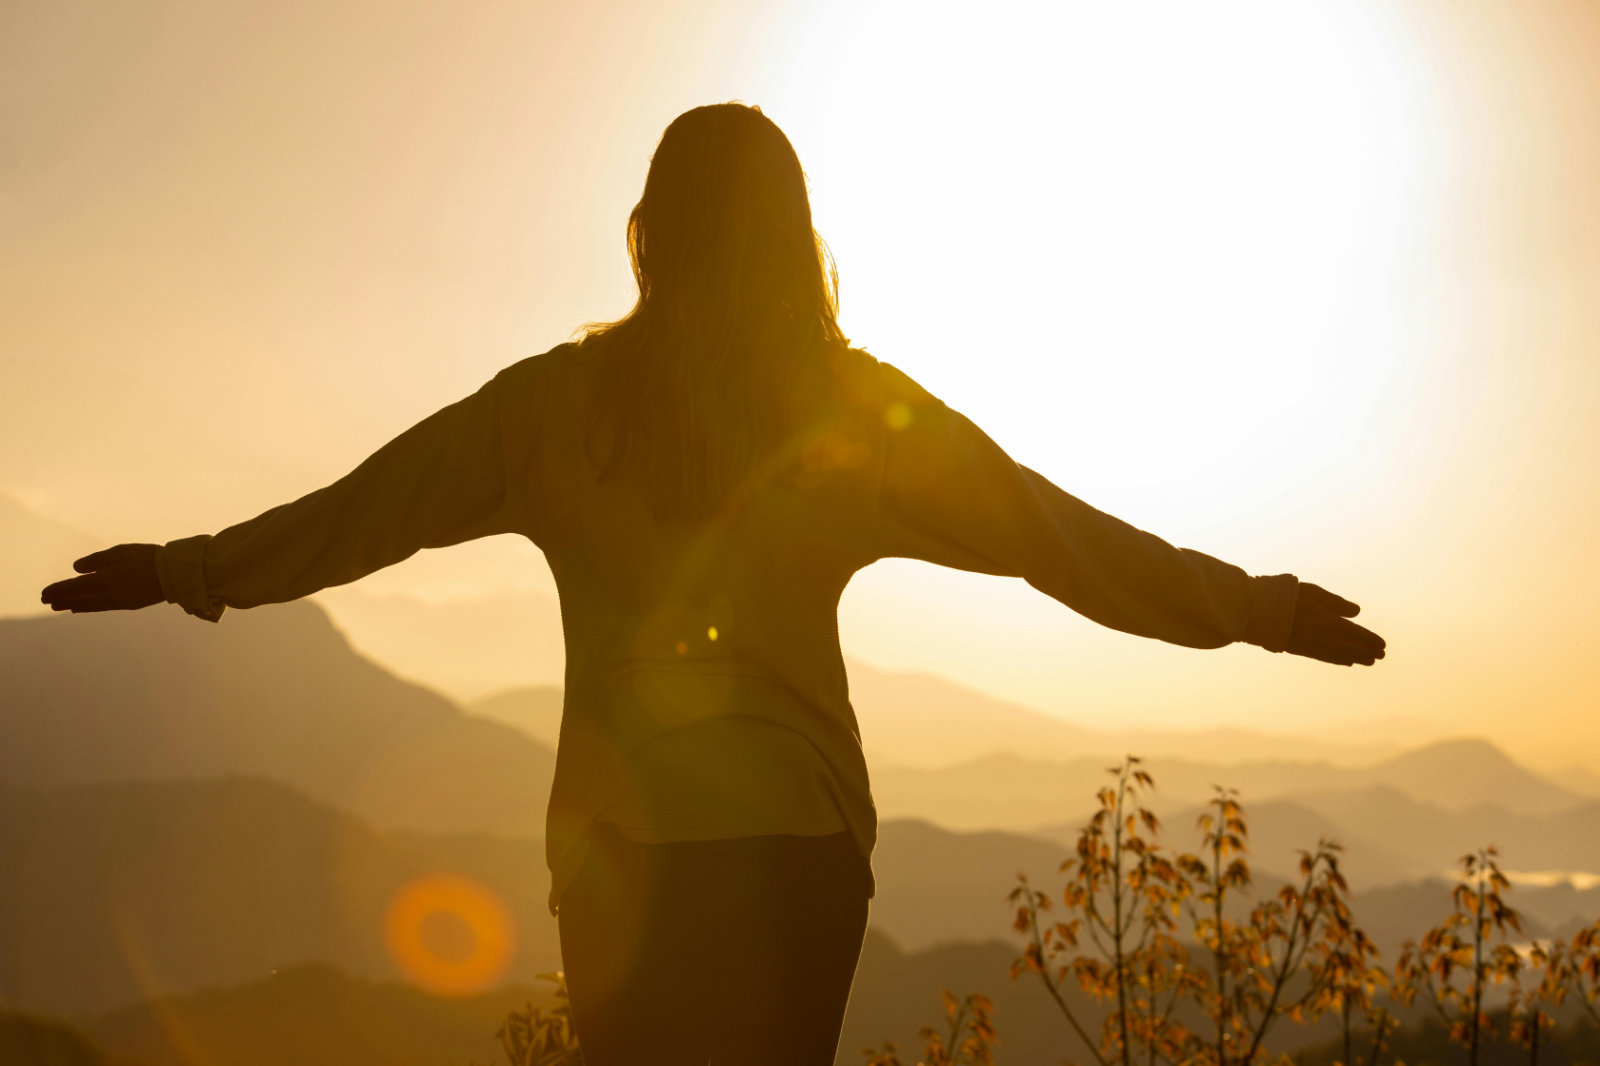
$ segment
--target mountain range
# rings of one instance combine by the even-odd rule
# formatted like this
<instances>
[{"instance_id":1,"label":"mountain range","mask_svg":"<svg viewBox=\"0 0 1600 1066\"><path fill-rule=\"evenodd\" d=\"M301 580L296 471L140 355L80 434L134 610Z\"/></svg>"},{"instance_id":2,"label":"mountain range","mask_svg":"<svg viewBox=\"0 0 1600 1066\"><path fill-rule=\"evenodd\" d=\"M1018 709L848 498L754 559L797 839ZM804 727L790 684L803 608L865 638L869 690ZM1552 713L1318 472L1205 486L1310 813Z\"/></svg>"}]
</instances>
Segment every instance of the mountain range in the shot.
<instances>
[{"instance_id":1,"label":"mountain range","mask_svg":"<svg viewBox=\"0 0 1600 1066\"><path fill-rule=\"evenodd\" d=\"M540 841L491 836L382 831L274 781L238 778L39 787L0 788L0 1003L64 1015L106 1010L140 998L244 981L303 961L320 961L362 978L398 976L383 939L384 914L400 889L432 874L468 877L499 897L511 917L517 946L505 979L526 982L560 964L555 925L544 904L547 882ZM1057 866L1071 851L1061 842L1021 834L953 832L916 819L884 821L874 858L877 892L871 907L871 925L903 950L920 951L950 943L1008 939L1013 911L1006 898L1021 872L1043 890L1061 884ZM1387 953L1448 913L1447 883L1438 879L1359 891L1353 904L1358 919ZM1517 886L1510 901L1528 914L1530 936L1600 915L1600 890L1559 886ZM1259 891L1271 891L1281 874L1256 862Z\"/></svg>"},{"instance_id":2,"label":"mountain range","mask_svg":"<svg viewBox=\"0 0 1600 1066\"><path fill-rule=\"evenodd\" d=\"M171 1022L219 1062L286 1061L379 1061L418 1026L417 1047L454 1049L483 1048L498 1016L540 987L535 975L558 964L553 921L544 909L543 872L537 841L381 832L277 783L235 779L0 789L0 1003L71 1019L101 1046L152 1064L184 1062ZM1059 1020L1036 984L1012 985L1005 971L1018 952L1006 896L1020 871L1038 888L1055 891L1063 845L1018 834L953 832L919 821L888 821L874 860L879 884L846 1029L846 1051L891 1037L906 1044L935 1011L940 988L989 993L1003 1012L1008 1054L1063 1046ZM386 904L401 885L439 871L472 877L503 899L517 932L518 947L504 984L491 994L463 1001L438 999L399 983L380 936ZM1401 941L1436 923L1450 911L1448 883L1436 880L1357 892L1351 904L1357 920L1392 962ZM1600 890L1516 887L1508 899L1523 911L1529 937L1600 912ZM1255 891L1272 892L1278 881L1262 874ZM328 1051L341 1040L344 1058Z\"/></svg>"},{"instance_id":3,"label":"mountain range","mask_svg":"<svg viewBox=\"0 0 1600 1066\"><path fill-rule=\"evenodd\" d=\"M383 829L541 836L562 694L555 686L507 691L461 709L429 689L402 681L354 650L317 604L301 602L232 613L213 627L168 609L105 615L0 619L0 782L40 784L254 775L282 782ZM1344 842L1352 881L1366 886L1440 874L1467 850L1497 842L1507 869L1600 872L1600 803L1523 768L1486 741L1443 741L1363 765L1340 765L1324 759L1249 761L1223 765L1161 754L1144 761L1158 785L1147 803L1169 822L1179 842L1216 784L1235 788L1253 813L1262 868L1293 870L1296 850L1326 835ZM998 752L943 765L917 765L911 707L927 705L950 737L964 736L968 751L991 742L990 714L1032 727L1048 716L1003 705L938 681L857 667L861 727L866 738L902 736L910 753L902 761L880 747L871 761L874 793L881 817L921 819L950 829L1007 831L1058 841L1070 839L1114 760L1099 755L1056 760Z\"/></svg>"},{"instance_id":4,"label":"mountain range","mask_svg":"<svg viewBox=\"0 0 1600 1066\"><path fill-rule=\"evenodd\" d=\"M497 723L470 716L430 690L400 680L354 651L318 606L304 601L229 614L220 625L205 624L171 609L61 617L0 619L0 781L27 784L188 778L247 773L279 780L385 828L540 835L555 757L551 748Z\"/></svg>"},{"instance_id":5,"label":"mountain range","mask_svg":"<svg viewBox=\"0 0 1600 1066\"><path fill-rule=\"evenodd\" d=\"M167 609L105 615L0 619L0 781L27 784L202 778L238 774L276 779L384 829L539 837L551 776L561 694L555 687L516 690L472 704L465 712L433 691L400 680L356 652L317 605L303 602L231 613L214 627ZM1232 786L1254 813L1263 868L1293 870L1296 850L1328 835L1344 842L1352 881L1366 886L1442 873L1465 851L1498 842L1508 869L1600 872L1600 804L1528 771L1483 740L1444 741L1364 765L1340 765L1324 760L1242 762L1226 766L1164 755L1145 760L1158 785L1148 804L1171 823L1178 841L1216 785ZM940 766L905 765L881 751L872 761L873 791L882 817L922 819L951 829L1005 831L1068 840L1107 778L1107 757L1029 758L1002 751ZM987 703L957 703L960 687L912 677L902 697L892 685L901 675L856 668L866 680L857 709L866 737L909 733L907 707L929 702L951 736L991 739ZM994 713L1027 722L1038 712L1003 708Z\"/></svg>"},{"instance_id":6,"label":"mountain range","mask_svg":"<svg viewBox=\"0 0 1600 1066\"><path fill-rule=\"evenodd\" d=\"M383 916L402 886L441 872L470 878L492 890L518 918L517 949L509 975L525 981L560 964L554 925L544 905L548 884L540 841L496 837L387 833L280 784L259 779L233 778L206 781L146 782L0 789L0 1002L61 1014L108 1009L145 997L246 980L304 961L327 961L362 976L396 977L383 938Z\"/></svg>"},{"instance_id":7,"label":"mountain range","mask_svg":"<svg viewBox=\"0 0 1600 1066\"><path fill-rule=\"evenodd\" d=\"M176 1016L221 1042L313 1039L273 1020L302 993L374 1020L395 1009L431 1017L398 989L381 933L384 910L400 887L434 872L461 874L489 887L511 911L520 943L504 980L519 988L559 962L539 837L560 711L560 689L512 690L462 708L360 656L316 604L300 603L233 613L213 627L165 609L114 615L0 619L0 1003L70 1017L103 1046L153 1063L175 1061L156 1027ZM1007 1030L1027 1046L1051 1047L1056 1019L1004 985L1004 967L1015 954L1006 895L1020 872L1048 888L1115 756L1061 755L1040 739L1035 758L1002 751L971 758L999 737L1015 744L1067 724L939 682L851 666L883 824L873 866L879 882L846 1040L910 1039L938 1006L933 974L954 990L986 990L1014 1011ZM1460 740L1371 760L1272 757L1226 765L1159 751L1148 759L1169 846L1195 847L1194 817L1216 783L1240 789L1251 823L1251 856L1263 891L1292 874L1297 851L1328 835L1344 843L1357 918L1388 954L1448 913L1448 882L1438 879L1463 852L1497 842L1508 870L1600 871L1600 803L1529 771L1483 741ZM1567 931L1600 915L1600 888L1519 885L1511 902L1526 912L1528 935ZM938 742L916 747L916 707L936 707ZM443 1042L471 1011L436 1022ZM989 713L1013 725L988 731Z\"/></svg>"}]
</instances>

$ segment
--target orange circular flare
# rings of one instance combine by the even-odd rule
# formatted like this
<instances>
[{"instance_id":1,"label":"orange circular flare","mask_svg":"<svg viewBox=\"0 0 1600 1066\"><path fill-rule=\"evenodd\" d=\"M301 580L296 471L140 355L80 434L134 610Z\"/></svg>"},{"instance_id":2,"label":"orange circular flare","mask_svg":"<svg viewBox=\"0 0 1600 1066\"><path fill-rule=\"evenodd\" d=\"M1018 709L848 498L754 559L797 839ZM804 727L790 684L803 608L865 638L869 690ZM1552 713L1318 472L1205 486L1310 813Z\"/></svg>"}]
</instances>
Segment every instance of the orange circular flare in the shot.
<instances>
[{"instance_id":1,"label":"orange circular flare","mask_svg":"<svg viewBox=\"0 0 1600 1066\"><path fill-rule=\"evenodd\" d=\"M509 910L494 892L477 881L460 875L438 874L417 878L403 885L391 899L384 918L384 940L391 959L404 976L427 991L442 996L464 996L491 988L507 972L514 950L514 926ZM440 918L457 920L469 934L464 950L444 952L426 930Z\"/></svg>"}]
</instances>

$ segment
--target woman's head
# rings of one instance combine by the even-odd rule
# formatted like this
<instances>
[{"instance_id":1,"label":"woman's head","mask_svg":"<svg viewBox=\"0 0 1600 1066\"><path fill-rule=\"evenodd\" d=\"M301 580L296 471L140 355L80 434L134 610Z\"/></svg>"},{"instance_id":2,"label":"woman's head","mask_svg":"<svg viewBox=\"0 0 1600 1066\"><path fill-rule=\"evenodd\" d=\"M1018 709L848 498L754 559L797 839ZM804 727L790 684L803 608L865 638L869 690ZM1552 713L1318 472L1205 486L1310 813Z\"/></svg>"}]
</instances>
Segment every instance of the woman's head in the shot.
<instances>
[{"instance_id":1,"label":"woman's head","mask_svg":"<svg viewBox=\"0 0 1600 1066\"><path fill-rule=\"evenodd\" d=\"M827 249L813 228L804 172L785 134L756 107L729 102L691 109L669 124L652 158L643 193L627 224L628 247L639 298L627 317L589 330L601 356L588 416L591 452L605 477L631 472L659 517L703 517L719 506L776 446L790 425L784 397L807 358L826 347L847 343L837 323L837 281Z\"/></svg>"},{"instance_id":2,"label":"woman's head","mask_svg":"<svg viewBox=\"0 0 1600 1066\"><path fill-rule=\"evenodd\" d=\"M721 317L761 316L780 306L796 325L806 324L824 333L836 333L836 281L827 252L814 230L804 174L795 151L782 131L756 107L727 103L694 108L669 124L653 156L642 196L628 222L628 244L643 313Z\"/></svg>"}]
</instances>

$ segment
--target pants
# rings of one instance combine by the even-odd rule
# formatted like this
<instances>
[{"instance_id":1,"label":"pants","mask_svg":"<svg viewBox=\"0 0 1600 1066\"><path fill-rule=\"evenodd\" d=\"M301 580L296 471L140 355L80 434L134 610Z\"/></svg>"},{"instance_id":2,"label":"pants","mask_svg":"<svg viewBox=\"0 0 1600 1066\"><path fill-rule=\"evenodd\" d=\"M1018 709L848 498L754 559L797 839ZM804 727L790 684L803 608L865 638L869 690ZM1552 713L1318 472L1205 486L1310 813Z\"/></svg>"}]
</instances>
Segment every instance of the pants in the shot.
<instances>
[{"instance_id":1,"label":"pants","mask_svg":"<svg viewBox=\"0 0 1600 1066\"><path fill-rule=\"evenodd\" d=\"M584 866L559 903L559 933L571 1008L587 1066L832 1066L866 926L868 879L865 862L847 832L823 837L771 836L648 845L627 841L610 824L595 826Z\"/></svg>"}]
</instances>

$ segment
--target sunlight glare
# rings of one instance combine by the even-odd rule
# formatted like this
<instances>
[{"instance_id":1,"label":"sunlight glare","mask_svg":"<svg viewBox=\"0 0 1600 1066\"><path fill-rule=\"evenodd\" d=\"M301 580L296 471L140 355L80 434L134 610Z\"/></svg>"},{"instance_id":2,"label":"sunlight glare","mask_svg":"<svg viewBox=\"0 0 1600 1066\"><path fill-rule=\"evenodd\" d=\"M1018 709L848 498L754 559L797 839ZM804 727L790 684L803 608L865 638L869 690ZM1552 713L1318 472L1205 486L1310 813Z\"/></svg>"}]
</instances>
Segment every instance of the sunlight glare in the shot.
<instances>
[{"instance_id":1,"label":"sunlight glare","mask_svg":"<svg viewBox=\"0 0 1600 1066\"><path fill-rule=\"evenodd\" d=\"M431 994L462 997L494 987L508 970L515 948L514 923L508 908L498 895L478 881L456 874L434 874L410 880L395 893L384 916L384 941L394 965L408 979Z\"/></svg>"},{"instance_id":2,"label":"sunlight glare","mask_svg":"<svg viewBox=\"0 0 1600 1066\"><path fill-rule=\"evenodd\" d=\"M1425 150L1420 101L1393 18L1363 4L996 5L981 18L920 5L853 3L809 7L796 23L793 55L829 59L789 67L767 108L791 134L812 179L817 224L840 262L844 325L852 337L966 411L1010 449L1101 507L1198 529L1285 496L1327 467L1376 462L1374 434L1392 430L1386 391L1405 386L1396 282Z\"/></svg>"}]
</instances>

